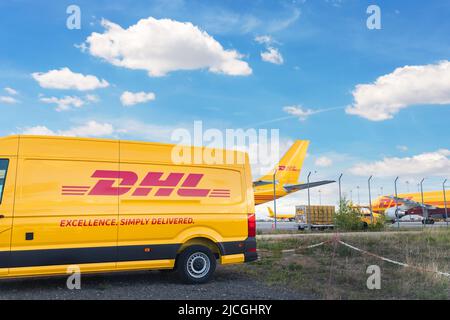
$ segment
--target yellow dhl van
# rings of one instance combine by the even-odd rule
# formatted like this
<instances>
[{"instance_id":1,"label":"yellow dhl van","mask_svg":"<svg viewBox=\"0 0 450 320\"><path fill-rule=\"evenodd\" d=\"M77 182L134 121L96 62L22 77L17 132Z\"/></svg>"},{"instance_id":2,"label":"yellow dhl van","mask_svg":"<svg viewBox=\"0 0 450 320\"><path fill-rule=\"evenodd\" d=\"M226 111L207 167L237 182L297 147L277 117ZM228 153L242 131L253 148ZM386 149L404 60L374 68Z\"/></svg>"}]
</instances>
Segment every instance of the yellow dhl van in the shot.
<instances>
[{"instance_id":1,"label":"yellow dhl van","mask_svg":"<svg viewBox=\"0 0 450 320\"><path fill-rule=\"evenodd\" d=\"M174 269L186 283L203 283L210 279L216 267L216 260L223 265L257 260L255 232L254 200L249 162L246 153L243 164L209 165L200 164L176 165L170 160L174 145L113 140L39 136L11 136L0 139L0 278L65 274L75 265L82 272L97 272L154 269Z\"/></svg>"}]
</instances>

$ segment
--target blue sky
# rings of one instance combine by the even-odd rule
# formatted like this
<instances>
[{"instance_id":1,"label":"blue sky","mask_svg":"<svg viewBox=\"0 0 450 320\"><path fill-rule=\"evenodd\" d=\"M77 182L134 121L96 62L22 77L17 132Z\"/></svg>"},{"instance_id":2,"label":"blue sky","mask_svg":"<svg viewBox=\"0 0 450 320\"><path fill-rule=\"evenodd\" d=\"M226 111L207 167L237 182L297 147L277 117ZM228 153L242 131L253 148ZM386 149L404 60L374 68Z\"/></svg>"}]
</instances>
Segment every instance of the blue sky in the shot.
<instances>
[{"instance_id":1,"label":"blue sky","mask_svg":"<svg viewBox=\"0 0 450 320\"><path fill-rule=\"evenodd\" d=\"M365 185L366 176L374 171L376 188L384 185L390 189L393 172L378 173L386 167L398 166L398 173L413 184L423 176L430 180L428 188L436 188L439 181L450 173L448 120L450 116L450 86L448 61L450 57L450 2L437 0L424 2L395 0L387 1L327 0L285 1L94 1L17 1L0 2L0 111L0 135L28 132L66 133L78 135L114 137L144 140L169 141L171 129L182 127L191 128L195 120L202 120L205 127L222 129L233 128L280 129L283 149L294 139L309 139L311 143L306 168L317 172L316 177L335 178L339 172L346 172L347 189ZM238 54L232 61L233 67L242 61L252 73L236 75L211 71L210 66L181 70L187 59L202 60L203 56L162 41L173 67L162 76L150 76L147 69L115 65L101 54L91 53L93 44L86 41L93 33L104 34L108 32L101 19L118 25L125 30L150 17L169 20L169 32L176 32L173 22L189 23L204 31L223 47L221 52L211 52L215 59L225 51L235 50ZM32 73L44 73L68 67L71 72L107 81L108 86L87 90L54 88L39 82ZM154 93L154 99L124 107L120 99L124 91ZM381 10L381 30L369 30L366 25L368 5L377 4ZM81 29L69 30L66 26L67 6L76 4L81 10ZM82 106L56 111L54 101L66 97L81 99ZM261 53L268 52L271 47L282 60L263 61ZM288 105L309 114L301 119L285 111ZM388 113L387 118L375 121L372 114L378 110ZM326 197L324 201L334 202L335 188L330 186ZM284 203L286 207L303 200L303 193ZM377 78L387 76L391 81L386 85L376 85ZM368 92L355 92L357 85L371 85ZM359 114L346 113L346 108L357 105ZM149 54L156 49L149 41L145 50ZM255 40L266 35L267 43ZM86 50L75 47L83 43L87 46ZM393 74L398 67L404 73ZM402 104L401 110L394 110L397 104Z\"/></svg>"}]
</instances>

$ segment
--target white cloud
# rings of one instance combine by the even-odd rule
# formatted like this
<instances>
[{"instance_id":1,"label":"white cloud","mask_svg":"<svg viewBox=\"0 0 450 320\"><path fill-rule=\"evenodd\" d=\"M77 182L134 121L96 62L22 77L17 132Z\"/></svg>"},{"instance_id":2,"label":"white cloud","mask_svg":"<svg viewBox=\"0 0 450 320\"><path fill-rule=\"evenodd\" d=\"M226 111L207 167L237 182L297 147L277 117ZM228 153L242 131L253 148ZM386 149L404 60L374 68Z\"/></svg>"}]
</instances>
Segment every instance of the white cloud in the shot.
<instances>
[{"instance_id":1,"label":"white cloud","mask_svg":"<svg viewBox=\"0 0 450 320\"><path fill-rule=\"evenodd\" d=\"M171 140L171 135L174 130L180 127L187 127L180 124L171 126L152 124L129 118L112 118L110 119L98 121L91 119L63 130L54 129L41 125L23 128L18 128L18 132L23 134L44 135L74 136L99 137L103 137L117 139L153 141L168 143L177 143Z\"/></svg>"},{"instance_id":2,"label":"white cloud","mask_svg":"<svg viewBox=\"0 0 450 320\"><path fill-rule=\"evenodd\" d=\"M38 82L41 87L49 89L70 89L82 91L93 90L100 88L104 88L109 86L109 83L103 79L99 80L96 76L90 75L85 75L78 73L72 72L69 68L65 67L58 70L51 70L47 72L40 72L32 73L32 77Z\"/></svg>"},{"instance_id":3,"label":"white cloud","mask_svg":"<svg viewBox=\"0 0 450 320\"><path fill-rule=\"evenodd\" d=\"M66 96L62 98L52 97L41 97L40 100L41 101L45 103L52 104L56 104L56 111L65 111L69 110L73 108L78 108L82 107L85 103L85 101L78 97L74 96Z\"/></svg>"},{"instance_id":4,"label":"white cloud","mask_svg":"<svg viewBox=\"0 0 450 320\"><path fill-rule=\"evenodd\" d=\"M0 103L9 104L14 104L19 103L19 100L15 99L14 97L6 96L0 96Z\"/></svg>"},{"instance_id":5,"label":"white cloud","mask_svg":"<svg viewBox=\"0 0 450 320\"><path fill-rule=\"evenodd\" d=\"M261 57L263 61L269 62L271 63L280 65L284 63L283 57L282 56L278 49L273 47L269 47L268 46L267 51L261 53Z\"/></svg>"},{"instance_id":6,"label":"white cloud","mask_svg":"<svg viewBox=\"0 0 450 320\"><path fill-rule=\"evenodd\" d=\"M122 137L133 140L138 139L138 140L153 141L163 142L170 143L177 143L171 140L171 137L174 130L187 127L188 126L180 124L168 125L162 125L144 122L139 120L127 118L121 118L119 119L113 119L111 122L114 126L116 128L116 132Z\"/></svg>"},{"instance_id":7,"label":"white cloud","mask_svg":"<svg viewBox=\"0 0 450 320\"><path fill-rule=\"evenodd\" d=\"M59 130L40 125L24 128L18 128L18 132L25 134L48 135L75 136L98 137L102 137L119 139L153 141L167 143L178 143L170 139L174 130L188 126L179 123L171 126L167 125L162 125L144 122L130 118L111 118L109 119L96 120L91 119L63 130Z\"/></svg>"},{"instance_id":8,"label":"white cloud","mask_svg":"<svg viewBox=\"0 0 450 320\"><path fill-rule=\"evenodd\" d=\"M299 18L301 14L301 13L300 9L296 8L292 8L290 11L290 15L288 17L277 19L268 23L268 31L271 32L275 32L280 31L289 27L296 22Z\"/></svg>"},{"instance_id":9,"label":"white cloud","mask_svg":"<svg viewBox=\"0 0 450 320\"><path fill-rule=\"evenodd\" d=\"M333 163L332 159L328 157L324 156L320 157L315 160L315 165L319 166L320 167L330 167Z\"/></svg>"},{"instance_id":10,"label":"white cloud","mask_svg":"<svg viewBox=\"0 0 450 320\"><path fill-rule=\"evenodd\" d=\"M169 19L157 19L151 17L139 20L136 24L126 29L110 21L103 20L102 25L105 29L104 33L92 33L86 40L91 55L102 58L114 65L136 70L146 70L150 76L163 76L172 71L183 70L207 69L211 72L232 75L250 75L252 71L247 62L241 60L242 55L234 50L225 50L222 45L207 33L191 23L187 22L180 22Z\"/></svg>"},{"instance_id":11,"label":"white cloud","mask_svg":"<svg viewBox=\"0 0 450 320\"><path fill-rule=\"evenodd\" d=\"M210 2L205 2L200 6L195 6L195 14L193 14L192 5L188 5L186 1L183 6L186 11L186 16L189 17L199 25L205 28L211 34L217 35L230 34L265 34L274 33L290 27L297 21L300 16L300 10L296 4L291 5L283 2L276 9L266 12L258 12L258 14L250 12L239 12L232 10L226 9L222 6L218 6L214 5ZM153 10L158 16L167 15L167 10L162 10L158 11ZM181 10L177 9L178 13Z\"/></svg>"},{"instance_id":12,"label":"white cloud","mask_svg":"<svg viewBox=\"0 0 450 320\"><path fill-rule=\"evenodd\" d=\"M40 97L40 101L49 104L55 104L56 106L55 111L66 111L75 108L80 108L87 104L93 103L97 103L101 100L97 95L87 94L83 98L76 96L65 96L61 98L53 97L46 97L42 95Z\"/></svg>"},{"instance_id":13,"label":"white cloud","mask_svg":"<svg viewBox=\"0 0 450 320\"><path fill-rule=\"evenodd\" d=\"M47 128L48 127L38 125L38 126L31 127L25 128L22 132L22 134L31 135L57 135L57 133Z\"/></svg>"},{"instance_id":14,"label":"white cloud","mask_svg":"<svg viewBox=\"0 0 450 320\"><path fill-rule=\"evenodd\" d=\"M14 89L9 87L5 87L4 90L10 95L18 95L18 91L17 91Z\"/></svg>"},{"instance_id":15,"label":"white cloud","mask_svg":"<svg viewBox=\"0 0 450 320\"><path fill-rule=\"evenodd\" d=\"M256 36L254 40L260 44L270 45L270 44L274 43L274 40L271 36L267 35L263 35L259 36Z\"/></svg>"},{"instance_id":16,"label":"white cloud","mask_svg":"<svg viewBox=\"0 0 450 320\"><path fill-rule=\"evenodd\" d=\"M97 95L89 94L85 96L86 101L93 103L96 103L100 101L100 99Z\"/></svg>"},{"instance_id":17,"label":"white cloud","mask_svg":"<svg viewBox=\"0 0 450 320\"><path fill-rule=\"evenodd\" d=\"M134 93L129 91L124 91L120 98L122 105L127 106L131 106L140 103L144 103L146 102L155 100L156 97L154 93L150 92L146 93L147 92L138 92Z\"/></svg>"},{"instance_id":18,"label":"white cloud","mask_svg":"<svg viewBox=\"0 0 450 320\"><path fill-rule=\"evenodd\" d=\"M314 114L317 113L313 110L309 109L305 109L301 106L297 106L287 106L282 109L287 113L291 115L296 116L302 121L306 120L309 116Z\"/></svg>"},{"instance_id":19,"label":"white cloud","mask_svg":"<svg viewBox=\"0 0 450 320\"><path fill-rule=\"evenodd\" d=\"M368 176L372 174L376 175L378 177L393 177L397 176L410 177L441 176L450 176L450 150L446 149L441 149L434 152L424 153L410 157L398 158L400 157L387 157L380 161L376 161L371 163L363 163L357 164L350 169L351 173L358 176Z\"/></svg>"},{"instance_id":20,"label":"white cloud","mask_svg":"<svg viewBox=\"0 0 450 320\"><path fill-rule=\"evenodd\" d=\"M343 5L343 0L326 0L326 2L331 4L332 6L337 7L341 7L342 3Z\"/></svg>"},{"instance_id":21,"label":"white cloud","mask_svg":"<svg viewBox=\"0 0 450 320\"><path fill-rule=\"evenodd\" d=\"M356 115L374 121L381 121L393 118L400 110L411 106L425 104L445 105L450 103L450 61L443 61L437 64L413 66L407 66L398 68L392 73L380 77L372 84L358 84L353 92L354 103L345 110L349 114Z\"/></svg>"},{"instance_id":22,"label":"white cloud","mask_svg":"<svg viewBox=\"0 0 450 320\"><path fill-rule=\"evenodd\" d=\"M101 123L94 121L88 121L85 125L74 127L66 131L62 131L62 135L73 136L95 136L93 137L102 136L109 136L114 133L114 129L112 125L108 123Z\"/></svg>"},{"instance_id":23,"label":"white cloud","mask_svg":"<svg viewBox=\"0 0 450 320\"><path fill-rule=\"evenodd\" d=\"M409 148L407 146L403 145L398 145L396 148L400 151L404 152L408 151Z\"/></svg>"},{"instance_id":24,"label":"white cloud","mask_svg":"<svg viewBox=\"0 0 450 320\"><path fill-rule=\"evenodd\" d=\"M98 137L109 136L114 133L114 129L112 125L108 123L100 123L92 120L82 125L73 127L67 130L60 130L54 131L44 126L37 126L25 128L22 133L32 135L51 135L66 136L89 137Z\"/></svg>"},{"instance_id":25,"label":"white cloud","mask_svg":"<svg viewBox=\"0 0 450 320\"><path fill-rule=\"evenodd\" d=\"M86 43L82 42L84 43L78 44L74 44L74 47L78 49L82 52L83 52L83 53L87 51L87 48Z\"/></svg>"}]
</instances>

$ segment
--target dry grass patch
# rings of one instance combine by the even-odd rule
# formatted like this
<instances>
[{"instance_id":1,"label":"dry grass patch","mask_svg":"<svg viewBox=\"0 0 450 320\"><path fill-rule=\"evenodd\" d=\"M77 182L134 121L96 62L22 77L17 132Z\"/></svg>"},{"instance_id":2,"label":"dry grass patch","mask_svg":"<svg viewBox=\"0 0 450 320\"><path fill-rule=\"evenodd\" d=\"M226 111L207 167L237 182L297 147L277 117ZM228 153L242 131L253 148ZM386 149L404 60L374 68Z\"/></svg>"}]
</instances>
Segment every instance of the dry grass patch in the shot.
<instances>
[{"instance_id":1,"label":"dry grass patch","mask_svg":"<svg viewBox=\"0 0 450 320\"><path fill-rule=\"evenodd\" d=\"M327 244L317 248L298 250L294 253L284 254L282 250L301 248L329 239L329 237L307 237L278 240L264 240L258 242L258 247L262 250L259 261L246 265L241 270L268 283L285 286L314 296L319 299L449 299L449 278L438 275L431 270L450 272L450 231L433 229L416 234L381 234L377 237L373 235L348 236L340 235L340 239L359 248L387 258L429 270L430 272L421 271L392 264L361 253L341 245ZM381 290L369 290L365 284L369 275L366 271L369 265L378 265L381 269Z\"/></svg>"}]
</instances>

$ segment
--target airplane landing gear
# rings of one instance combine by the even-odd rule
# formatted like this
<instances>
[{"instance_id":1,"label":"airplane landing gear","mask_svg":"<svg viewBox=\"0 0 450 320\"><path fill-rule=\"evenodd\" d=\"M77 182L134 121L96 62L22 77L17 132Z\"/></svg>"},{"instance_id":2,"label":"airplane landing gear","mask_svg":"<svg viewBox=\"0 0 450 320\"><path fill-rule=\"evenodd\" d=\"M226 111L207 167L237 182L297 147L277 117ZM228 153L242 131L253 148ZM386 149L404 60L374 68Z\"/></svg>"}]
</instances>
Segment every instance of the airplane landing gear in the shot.
<instances>
[{"instance_id":1,"label":"airplane landing gear","mask_svg":"<svg viewBox=\"0 0 450 320\"><path fill-rule=\"evenodd\" d=\"M435 223L436 222L432 219L424 219L423 221L422 219L422 224L431 224L431 225Z\"/></svg>"}]
</instances>

